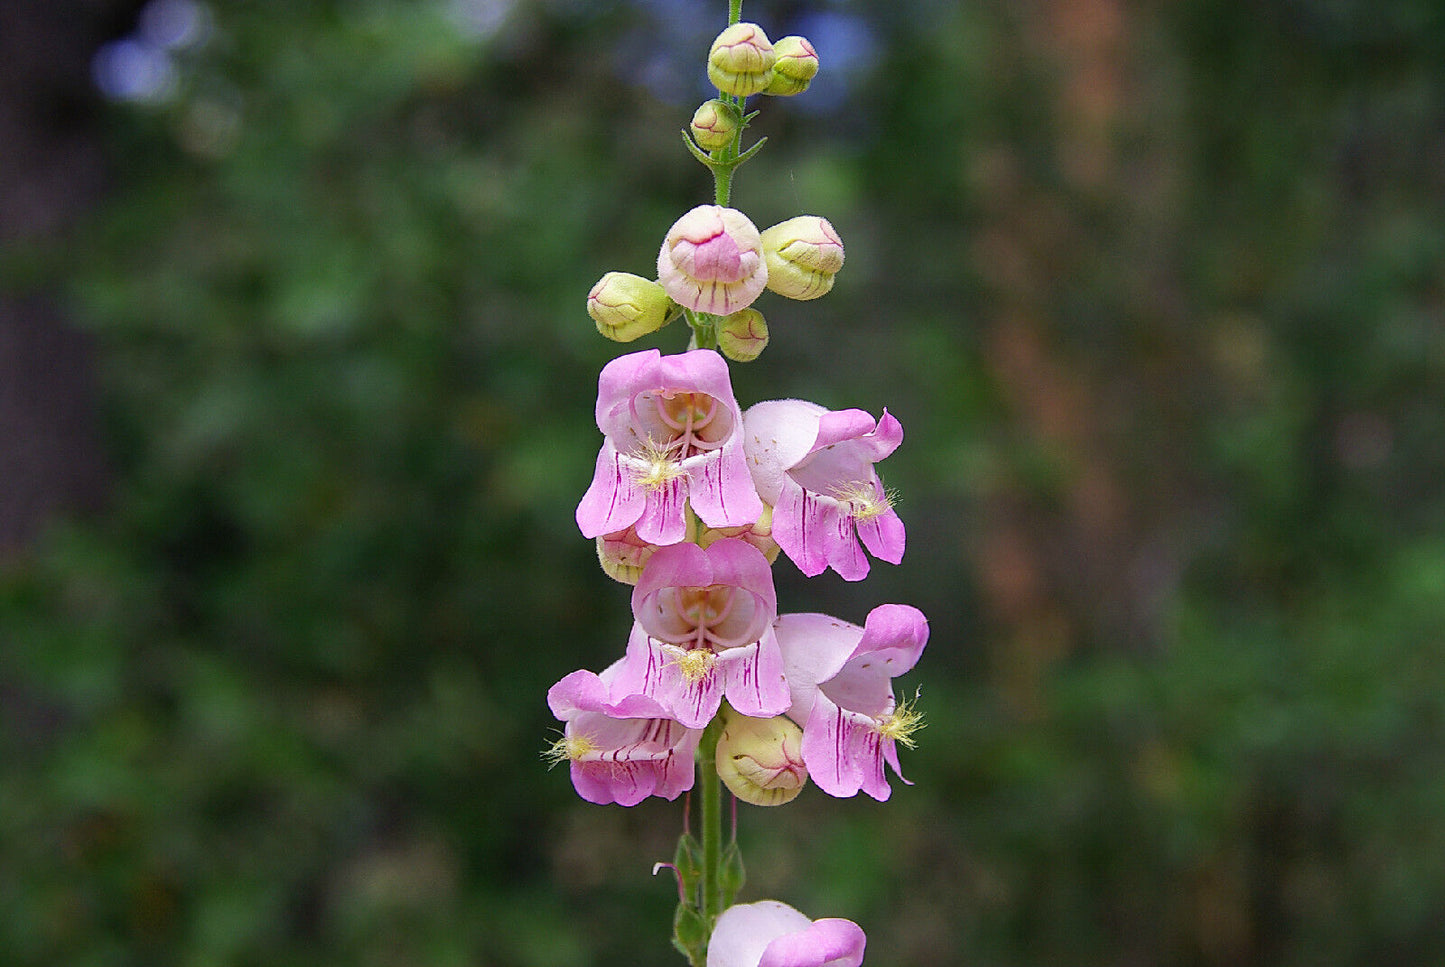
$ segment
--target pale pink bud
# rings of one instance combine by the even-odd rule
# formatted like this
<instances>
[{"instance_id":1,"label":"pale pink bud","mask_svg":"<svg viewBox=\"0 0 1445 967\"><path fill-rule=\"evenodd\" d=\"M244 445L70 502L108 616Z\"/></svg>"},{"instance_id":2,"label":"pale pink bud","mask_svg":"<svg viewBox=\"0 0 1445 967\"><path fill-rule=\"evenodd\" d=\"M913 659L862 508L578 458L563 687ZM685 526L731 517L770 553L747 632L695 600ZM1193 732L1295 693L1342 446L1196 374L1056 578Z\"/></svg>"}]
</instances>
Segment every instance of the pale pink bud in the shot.
<instances>
[{"instance_id":1,"label":"pale pink bud","mask_svg":"<svg viewBox=\"0 0 1445 967\"><path fill-rule=\"evenodd\" d=\"M713 205L701 205L684 214L668 231L658 257L658 280L668 296L679 304L695 311L726 316L747 307L760 295L767 282L768 268L764 259L760 233L746 215L734 209Z\"/></svg>"},{"instance_id":2,"label":"pale pink bud","mask_svg":"<svg viewBox=\"0 0 1445 967\"><path fill-rule=\"evenodd\" d=\"M744 97L761 92L769 85L776 56L773 47L763 30L756 24L743 22L731 25L716 38L709 52L707 72L711 82L723 93Z\"/></svg>"},{"instance_id":3,"label":"pale pink bud","mask_svg":"<svg viewBox=\"0 0 1445 967\"><path fill-rule=\"evenodd\" d=\"M819 62L815 49L806 38L794 34L781 39L774 45L775 59L772 81L763 93L775 96L791 96L805 91L818 72Z\"/></svg>"},{"instance_id":4,"label":"pale pink bud","mask_svg":"<svg viewBox=\"0 0 1445 967\"><path fill-rule=\"evenodd\" d=\"M802 215L787 220L771 227L761 234L767 269L767 288L788 298L806 300L818 298L831 290L835 273L841 269L845 255L841 239L828 221L818 216Z\"/></svg>"}]
</instances>

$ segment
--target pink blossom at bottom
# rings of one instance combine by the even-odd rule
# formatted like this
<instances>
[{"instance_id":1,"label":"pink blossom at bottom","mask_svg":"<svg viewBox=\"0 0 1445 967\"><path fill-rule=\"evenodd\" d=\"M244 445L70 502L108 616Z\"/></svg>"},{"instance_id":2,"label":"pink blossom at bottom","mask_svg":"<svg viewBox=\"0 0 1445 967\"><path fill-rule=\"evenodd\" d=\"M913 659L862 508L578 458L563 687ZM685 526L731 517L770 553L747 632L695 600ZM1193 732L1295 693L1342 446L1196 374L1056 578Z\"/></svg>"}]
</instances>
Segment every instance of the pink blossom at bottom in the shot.
<instances>
[{"instance_id":1,"label":"pink blossom at bottom","mask_svg":"<svg viewBox=\"0 0 1445 967\"><path fill-rule=\"evenodd\" d=\"M857 967L862 963L867 937L858 925L846 919L826 918L814 921L794 908L774 900L731 906L719 917L708 945L707 967Z\"/></svg>"}]
</instances>

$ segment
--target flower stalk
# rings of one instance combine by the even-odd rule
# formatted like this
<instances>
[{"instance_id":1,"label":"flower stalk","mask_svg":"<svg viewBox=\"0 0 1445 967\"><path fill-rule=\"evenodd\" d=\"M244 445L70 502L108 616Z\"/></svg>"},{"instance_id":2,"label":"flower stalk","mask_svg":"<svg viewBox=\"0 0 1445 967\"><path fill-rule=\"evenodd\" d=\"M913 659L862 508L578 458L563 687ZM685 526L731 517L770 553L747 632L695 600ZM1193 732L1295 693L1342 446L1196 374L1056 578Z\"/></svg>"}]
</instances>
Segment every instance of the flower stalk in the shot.
<instances>
[{"instance_id":1,"label":"flower stalk","mask_svg":"<svg viewBox=\"0 0 1445 967\"><path fill-rule=\"evenodd\" d=\"M743 149L749 95L791 96L804 92L818 69L818 54L806 37L788 36L773 45L759 25L741 21L742 0L728 0L728 24L708 52L707 72L719 94L696 109L684 138L688 151L714 174L713 202L683 213L666 232L658 253L656 278L610 271L591 289L586 305L600 335L622 343L652 335L680 315L691 331L686 352L665 356L653 348L614 358L599 373L596 421L603 438L593 479L575 510L581 536L594 540L603 572L632 589L633 621L624 656L601 672L575 671L549 690L548 704L565 728L546 757L567 764L577 793L593 803L631 806L650 796L684 800L683 828L671 861L653 865L674 871L678 892L672 944L696 967L859 967L867 940L856 923L828 918L815 920L773 899L735 905L745 874L737 837L737 803L767 808L789 804L811 783L828 795L890 797L885 767L903 782L896 747L910 748L920 715L894 697L892 679L912 669L927 642L927 620L915 608L893 604L875 606L863 627L822 614L779 615L772 567L783 555L807 577L831 569L850 582L867 577L871 557L897 565L905 551L905 528L875 467L902 443L902 424L885 409L877 419L861 408L833 411L800 399L764 401L744 410L732 390L729 363L749 363L768 347L769 325L753 303L766 293L803 302L826 296L844 263L843 241L828 220L799 214L761 231L746 213L731 207L733 174L766 140ZM724 839L724 785L732 794L731 833Z\"/></svg>"}]
</instances>

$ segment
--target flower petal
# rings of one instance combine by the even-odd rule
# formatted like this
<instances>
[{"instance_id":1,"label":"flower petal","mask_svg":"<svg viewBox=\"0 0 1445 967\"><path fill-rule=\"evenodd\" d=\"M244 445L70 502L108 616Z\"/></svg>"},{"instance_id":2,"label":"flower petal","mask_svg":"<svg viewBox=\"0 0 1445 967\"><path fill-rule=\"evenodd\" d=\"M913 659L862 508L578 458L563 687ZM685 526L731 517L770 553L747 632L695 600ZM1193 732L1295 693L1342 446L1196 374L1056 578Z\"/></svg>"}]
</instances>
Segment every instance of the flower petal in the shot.
<instances>
[{"instance_id":1,"label":"flower petal","mask_svg":"<svg viewBox=\"0 0 1445 967\"><path fill-rule=\"evenodd\" d=\"M820 417L827 412L826 408L812 402L791 399L760 402L749 408L744 415L744 446L747 453L749 469L760 497L768 504L776 504L784 482L786 471L805 458L814 447Z\"/></svg>"},{"instance_id":2,"label":"flower petal","mask_svg":"<svg viewBox=\"0 0 1445 967\"><path fill-rule=\"evenodd\" d=\"M728 649L720 653L718 663L725 697L735 710L746 716L768 718L785 713L791 704L791 695L782 657L773 630L769 627L758 642L745 648Z\"/></svg>"},{"instance_id":3,"label":"flower petal","mask_svg":"<svg viewBox=\"0 0 1445 967\"><path fill-rule=\"evenodd\" d=\"M798 613L779 616L774 627L791 693L791 705L787 715L800 725L806 725L820 684L834 678L853 655L864 631L861 627L824 614L812 613Z\"/></svg>"},{"instance_id":4,"label":"flower petal","mask_svg":"<svg viewBox=\"0 0 1445 967\"><path fill-rule=\"evenodd\" d=\"M646 506L646 494L623 465L621 456L610 441L605 441L598 455L593 479L576 510L576 519L583 536L593 538L603 534L624 530L635 523Z\"/></svg>"},{"instance_id":5,"label":"flower petal","mask_svg":"<svg viewBox=\"0 0 1445 967\"><path fill-rule=\"evenodd\" d=\"M845 919L827 918L815 921L805 930L780 936L767 945L757 967L857 967L862 963L866 946L866 936L857 924Z\"/></svg>"},{"instance_id":6,"label":"flower petal","mask_svg":"<svg viewBox=\"0 0 1445 967\"><path fill-rule=\"evenodd\" d=\"M775 900L764 900L753 903L732 905L718 917L707 950L707 967L757 967L766 946L776 938L807 929L812 924L808 917L790 906Z\"/></svg>"},{"instance_id":7,"label":"flower petal","mask_svg":"<svg viewBox=\"0 0 1445 967\"><path fill-rule=\"evenodd\" d=\"M639 622L635 622L629 638L626 657L614 685L614 694L639 694L657 702L674 718L689 728L704 728L715 715L723 697L722 682L716 666L698 678L689 678L678 664L678 655L668 652L666 643L650 636Z\"/></svg>"}]
</instances>

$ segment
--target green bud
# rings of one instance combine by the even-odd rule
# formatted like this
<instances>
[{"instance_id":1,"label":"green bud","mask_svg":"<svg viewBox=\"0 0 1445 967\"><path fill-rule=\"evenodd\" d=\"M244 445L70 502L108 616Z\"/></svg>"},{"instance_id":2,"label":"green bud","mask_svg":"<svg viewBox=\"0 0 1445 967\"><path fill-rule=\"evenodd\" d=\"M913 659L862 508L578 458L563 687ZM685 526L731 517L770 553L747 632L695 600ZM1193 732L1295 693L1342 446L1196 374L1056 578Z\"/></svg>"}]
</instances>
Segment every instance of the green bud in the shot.
<instances>
[{"instance_id":1,"label":"green bud","mask_svg":"<svg viewBox=\"0 0 1445 967\"><path fill-rule=\"evenodd\" d=\"M628 342L662 328L672 317L673 303L660 284L629 273L607 272L594 286L587 296L587 310L602 335L617 342Z\"/></svg>"},{"instance_id":2,"label":"green bud","mask_svg":"<svg viewBox=\"0 0 1445 967\"><path fill-rule=\"evenodd\" d=\"M781 39L774 45L775 57L773 79L763 93L775 96L789 96L801 93L807 89L819 70L819 62L815 49L806 38L794 34Z\"/></svg>"},{"instance_id":3,"label":"green bud","mask_svg":"<svg viewBox=\"0 0 1445 967\"><path fill-rule=\"evenodd\" d=\"M711 82L723 93L744 97L761 92L767 88L772 79L772 70L776 57L773 47L761 28L755 24L743 22L729 26L716 38L709 52L707 72Z\"/></svg>"},{"instance_id":4,"label":"green bud","mask_svg":"<svg viewBox=\"0 0 1445 967\"><path fill-rule=\"evenodd\" d=\"M791 299L806 300L818 298L831 290L835 274L844 264L844 249L840 238L827 220L817 216L804 215L792 218L771 227L761 234L768 274L766 288Z\"/></svg>"},{"instance_id":5,"label":"green bud","mask_svg":"<svg viewBox=\"0 0 1445 967\"><path fill-rule=\"evenodd\" d=\"M717 331L718 347L727 358L741 362L748 362L756 359L767 345L769 332L763 315L755 309L746 308L720 318Z\"/></svg>"},{"instance_id":6,"label":"green bud","mask_svg":"<svg viewBox=\"0 0 1445 967\"><path fill-rule=\"evenodd\" d=\"M725 147L732 142L741 123L740 116L734 107L718 99L712 99L702 104L695 112L690 125L690 131L697 145L707 151L714 151Z\"/></svg>"},{"instance_id":7,"label":"green bud","mask_svg":"<svg viewBox=\"0 0 1445 967\"><path fill-rule=\"evenodd\" d=\"M747 716L728 710L724 714L724 727L717 746L715 765L723 782L739 799L754 805L773 806L791 801L800 793L807 780L807 771L800 753L802 730L784 715L766 719Z\"/></svg>"}]
</instances>

